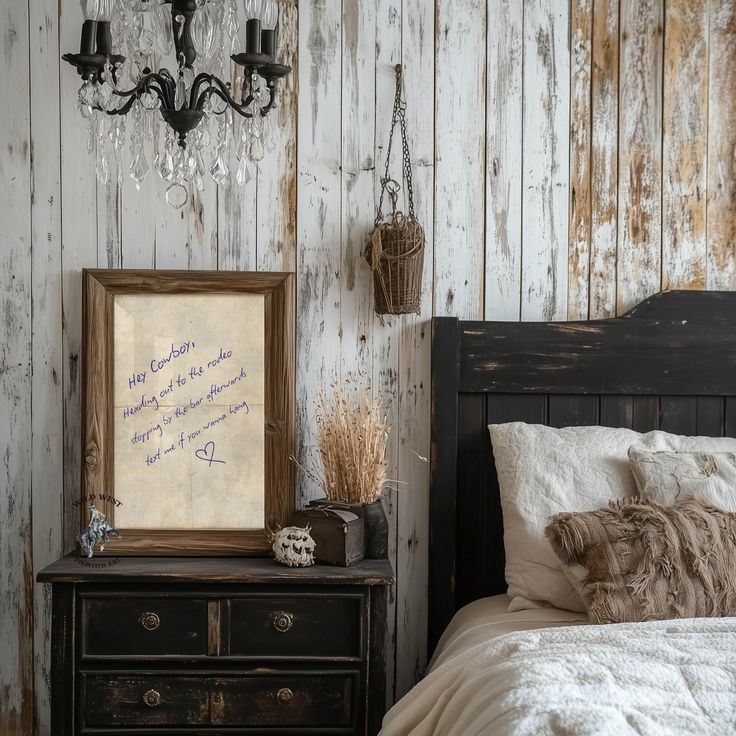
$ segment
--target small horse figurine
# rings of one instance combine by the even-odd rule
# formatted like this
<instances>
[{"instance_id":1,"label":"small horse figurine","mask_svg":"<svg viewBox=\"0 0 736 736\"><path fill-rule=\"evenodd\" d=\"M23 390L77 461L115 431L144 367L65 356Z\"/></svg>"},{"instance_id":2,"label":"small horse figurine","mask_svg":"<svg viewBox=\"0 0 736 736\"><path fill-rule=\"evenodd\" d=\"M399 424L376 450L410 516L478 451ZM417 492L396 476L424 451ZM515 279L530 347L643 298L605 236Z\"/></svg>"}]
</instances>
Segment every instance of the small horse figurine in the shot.
<instances>
[{"instance_id":1,"label":"small horse figurine","mask_svg":"<svg viewBox=\"0 0 736 736\"><path fill-rule=\"evenodd\" d=\"M117 529L105 520L105 515L93 505L89 508L91 517L89 524L85 530L80 535L77 540L81 547L87 554L88 559L93 557L94 549L95 545L100 541L100 551L104 551L106 545L109 541L109 535L112 534L120 539L121 535Z\"/></svg>"}]
</instances>

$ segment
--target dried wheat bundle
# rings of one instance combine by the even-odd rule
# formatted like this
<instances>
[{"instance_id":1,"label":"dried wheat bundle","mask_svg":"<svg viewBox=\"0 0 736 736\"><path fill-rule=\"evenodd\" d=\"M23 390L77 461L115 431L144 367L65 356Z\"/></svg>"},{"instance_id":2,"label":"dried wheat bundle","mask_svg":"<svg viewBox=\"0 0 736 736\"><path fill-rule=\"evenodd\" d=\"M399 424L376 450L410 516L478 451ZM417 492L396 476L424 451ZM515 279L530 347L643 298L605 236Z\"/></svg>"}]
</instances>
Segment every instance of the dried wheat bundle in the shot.
<instances>
[{"instance_id":1,"label":"dried wheat bundle","mask_svg":"<svg viewBox=\"0 0 736 736\"><path fill-rule=\"evenodd\" d=\"M317 421L319 433L318 443L323 467L323 488L329 500L352 503L372 503L378 498L384 485L387 468L386 447L390 432L383 403L370 401L365 394L352 399L345 389L334 387L328 399L324 391L320 395Z\"/></svg>"}]
</instances>

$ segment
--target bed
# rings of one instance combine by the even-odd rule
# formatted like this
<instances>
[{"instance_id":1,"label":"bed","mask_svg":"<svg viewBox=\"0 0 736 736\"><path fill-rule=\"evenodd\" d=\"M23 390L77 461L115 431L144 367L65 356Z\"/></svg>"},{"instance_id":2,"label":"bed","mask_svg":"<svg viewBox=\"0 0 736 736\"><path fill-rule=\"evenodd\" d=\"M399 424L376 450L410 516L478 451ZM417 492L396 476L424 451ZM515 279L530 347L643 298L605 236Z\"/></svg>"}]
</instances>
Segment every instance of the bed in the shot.
<instances>
[{"instance_id":1,"label":"bed","mask_svg":"<svg viewBox=\"0 0 736 736\"><path fill-rule=\"evenodd\" d=\"M618 319L569 323L517 323L460 321L454 318L433 319L432 422L432 467L430 513L428 644L432 657L426 678L389 712L383 727L386 736L411 734L464 735L487 733L512 734L736 733L736 620L730 618L591 625L584 614L550 608L509 613L499 484L487 426L515 421L554 427L624 427L641 432L661 430L679 435L736 438L736 294L720 292L666 292L650 298ZM685 656L692 679L683 676Z\"/></svg>"}]
</instances>

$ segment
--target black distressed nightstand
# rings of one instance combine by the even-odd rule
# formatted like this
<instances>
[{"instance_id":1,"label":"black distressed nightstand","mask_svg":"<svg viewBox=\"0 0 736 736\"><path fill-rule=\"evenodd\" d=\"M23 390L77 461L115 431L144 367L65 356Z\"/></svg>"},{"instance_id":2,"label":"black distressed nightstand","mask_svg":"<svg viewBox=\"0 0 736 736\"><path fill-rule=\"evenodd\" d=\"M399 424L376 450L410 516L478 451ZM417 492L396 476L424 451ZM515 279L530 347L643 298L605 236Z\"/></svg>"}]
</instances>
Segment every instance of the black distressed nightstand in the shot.
<instances>
[{"instance_id":1,"label":"black distressed nightstand","mask_svg":"<svg viewBox=\"0 0 736 736\"><path fill-rule=\"evenodd\" d=\"M303 569L283 568L271 560L236 558L101 558L90 561L71 554L41 571L37 580L53 585L52 666L52 729L54 736L149 735L226 734L376 734L386 705L386 677L387 593L394 580L389 560L368 560L348 568L319 566Z\"/></svg>"}]
</instances>

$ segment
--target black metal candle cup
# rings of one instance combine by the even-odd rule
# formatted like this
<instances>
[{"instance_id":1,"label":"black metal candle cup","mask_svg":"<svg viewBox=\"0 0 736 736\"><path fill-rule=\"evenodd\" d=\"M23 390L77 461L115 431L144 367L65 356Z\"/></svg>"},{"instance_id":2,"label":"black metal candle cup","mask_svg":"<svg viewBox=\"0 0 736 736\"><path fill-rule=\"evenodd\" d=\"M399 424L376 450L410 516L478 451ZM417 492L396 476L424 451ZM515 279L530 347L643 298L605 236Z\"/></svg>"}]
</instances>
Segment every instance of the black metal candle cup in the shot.
<instances>
[{"instance_id":1,"label":"black metal candle cup","mask_svg":"<svg viewBox=\"0 0 736 736\"><path fill-rule=\"evenodd\" d=\"M97 53L108 57L112 52L112 37L110 23L108 22L97 22L96 42L97 44Z\"/></svg>"},{"instance_id":2,"label":"black metal candle cup","mask_svg":"<svg viewBox=\"0 0 736 736\"><path fill-rule=\"evenodd\" d=\"M97 21L85 20L82 27L80 46L80 54L85 55L91 55L95 54L97 41Z\"/></svg>"},{"instance_id":3,"label":"black metal candle cup","mask_svg":"<svg viewBox=\"0 0 736 736\"><path fill-rule=\"evenodd\" d=\"M273 59L276 53L276 30L261 30L261 52Z\"/></svg>"},{"instance_id":4,"label":"black metal candle cup","mask_svg":"<svg viewBox=\"0 0 736 736\"><path fill-rule=\"evenodd\" d=\"M246 26L246 51L250 53L261 53L261 21L257 19L252 19L247 21Z\"/></svg>"}]
</instances>

